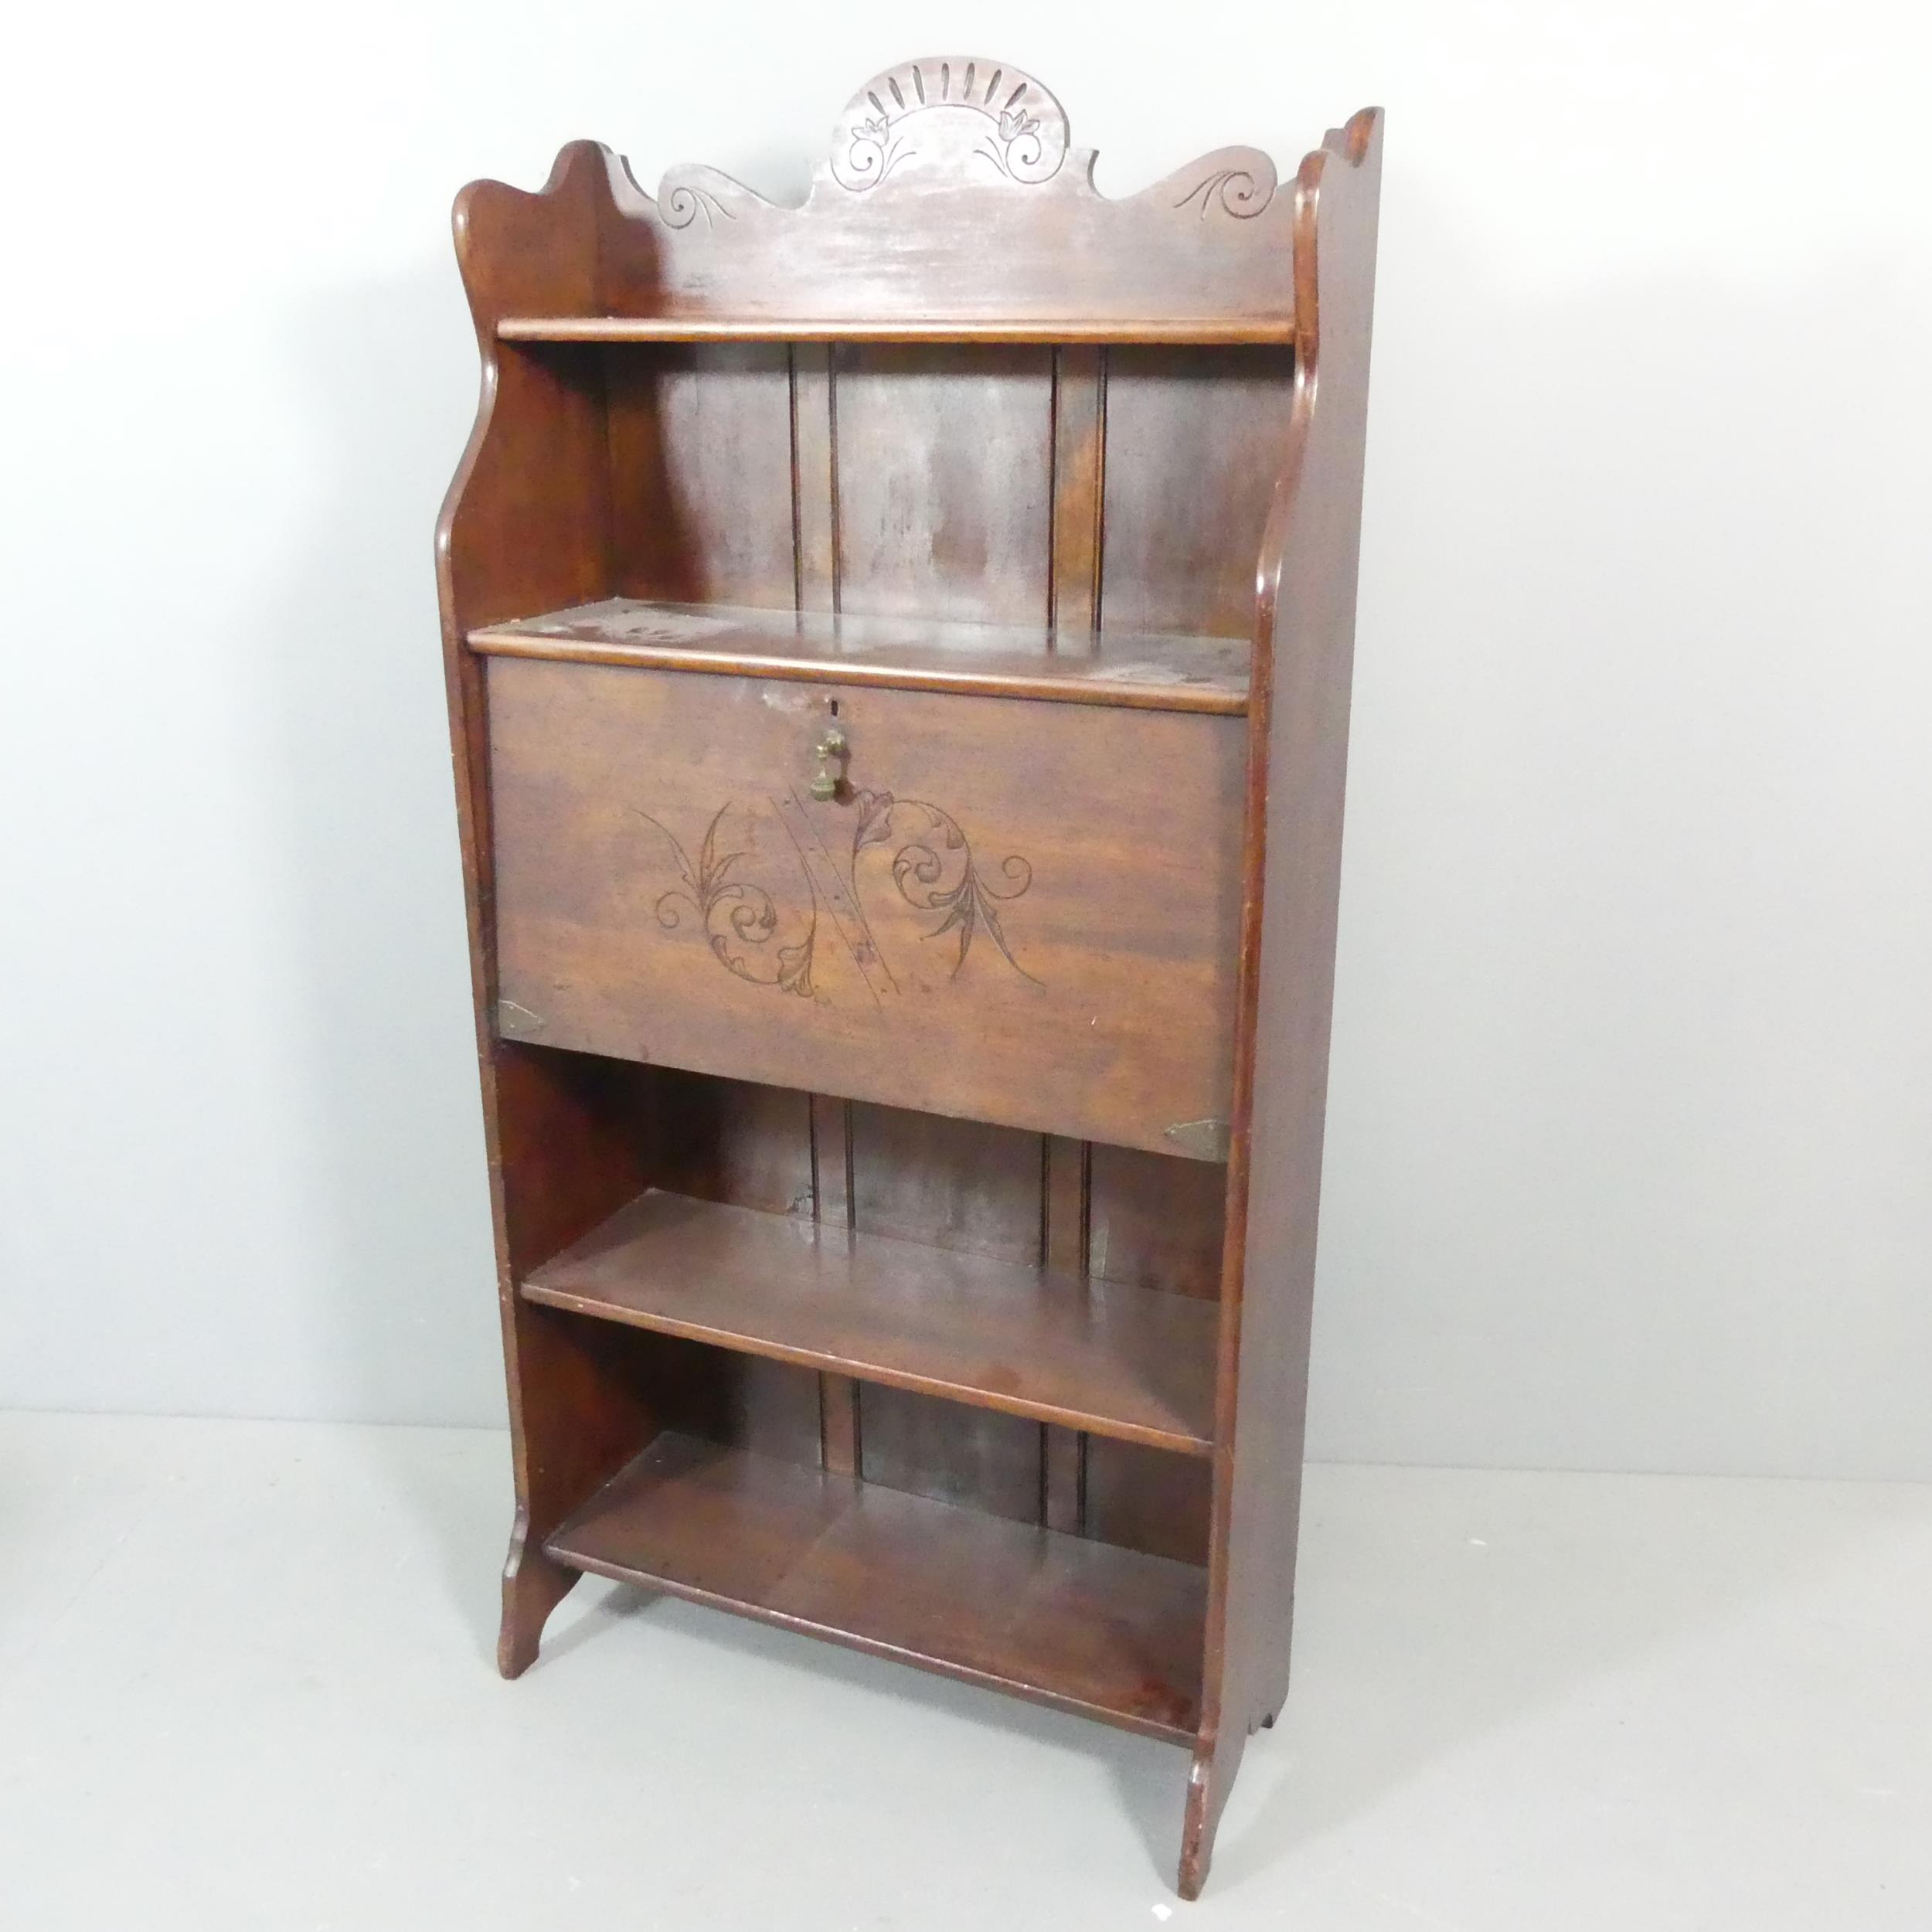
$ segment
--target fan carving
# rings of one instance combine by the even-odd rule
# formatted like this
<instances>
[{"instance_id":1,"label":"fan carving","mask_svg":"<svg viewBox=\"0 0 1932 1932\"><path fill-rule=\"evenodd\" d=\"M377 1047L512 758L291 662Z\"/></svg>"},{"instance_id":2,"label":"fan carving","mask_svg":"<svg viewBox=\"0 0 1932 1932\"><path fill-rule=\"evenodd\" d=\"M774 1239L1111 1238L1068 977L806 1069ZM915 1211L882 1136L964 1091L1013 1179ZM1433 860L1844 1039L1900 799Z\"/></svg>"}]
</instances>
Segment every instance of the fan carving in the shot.
<instances>
[{"instance_id":1,"label":"fan carving","mask_svg":"<svg viewBox=\"0 0 1932 1932\"><path fill-rule=\"evenodd\" d=\"M831 171L838 184L852 193L867 193L905 172L927 173L951 169L969 180L975 173L1028 186L1043 183L1057 174L1069 149L1069 127L1061 105L1039 82L1007 63L949 56L907 62L869 82L849 102L835 131Z\"/></svg>"}]
</instances>

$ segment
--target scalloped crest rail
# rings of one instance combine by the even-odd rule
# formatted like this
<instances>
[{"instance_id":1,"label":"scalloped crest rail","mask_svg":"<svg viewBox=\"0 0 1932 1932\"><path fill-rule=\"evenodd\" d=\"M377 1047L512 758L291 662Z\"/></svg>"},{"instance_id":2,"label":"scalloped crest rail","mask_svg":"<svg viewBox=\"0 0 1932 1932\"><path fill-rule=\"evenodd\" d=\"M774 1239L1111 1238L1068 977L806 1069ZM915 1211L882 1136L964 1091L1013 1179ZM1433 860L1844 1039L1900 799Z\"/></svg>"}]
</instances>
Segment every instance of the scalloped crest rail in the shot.
<instances>
[{"instance_id":1,"label":"scalloped crest rail","mask_svg":"<svg viewBox=\"0 0 1932 1932\"><path fill-rule=\"evenodd\" d=\"M1196 1895L1245 1739L1285 1695L1331 992L1379 165L1379 114L1359 114L1283 181L1260 151L1226 148L1128 197L1102 196L1056 97L1010 63L952 55L904 62L855 93L800 207L777 207L709 168L675 168L651 198L609 149L573 143L537 194L479 182L457 199L455 238L484 363L483 405L438 529L437 553L517 1486L498 1661L508 1676L530 1665L548 1612L584 1571L620 1577L1187 1744L1193 1756L1181 1823L1180 1891Z\"/></svg>"}]
</instances>

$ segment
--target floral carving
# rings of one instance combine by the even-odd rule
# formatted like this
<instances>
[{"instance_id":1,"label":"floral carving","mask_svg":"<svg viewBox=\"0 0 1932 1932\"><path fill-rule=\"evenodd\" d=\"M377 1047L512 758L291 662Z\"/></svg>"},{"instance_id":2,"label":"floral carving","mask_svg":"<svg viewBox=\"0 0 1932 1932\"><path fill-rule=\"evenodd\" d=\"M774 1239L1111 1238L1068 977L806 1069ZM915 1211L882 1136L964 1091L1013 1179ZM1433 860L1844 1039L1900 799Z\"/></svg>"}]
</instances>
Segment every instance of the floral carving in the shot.
<instances>
[{"instance_id":1,"label":"floral carving","mask_svg":"<svg viewBox=\"0 0 1932 1932\"><path fill-rule=\"evenodd\" d=\"M670 830L648 813L638 813L665 837L683 883L664 893L656 901L655 915L661 927L672 931L683 924L686 906L695 915L713 953L731 973L750 984L769 986L808 998L813 996L811 970L817 923L816 895L802 940L767 952L778 930L778 910L769 892L752 882L733 876L733 872L748 855L743 849L721 850L720 830L731 807L729 802L716 812L705 834L695 866Z\"/></svg>"},{"instance_id":2,"label":"floral carving","mask_svg":"<svg viewBox=\"0 0 1932 1932\"><path fill-rule=\"evenodd\" d=\"M1023 179L1022 171L1037 166L1042 151L1039 121L1019 108L1001 111L995 118L996 133L985 137L975 151L986 156L1010 179Z\"/></svg>"},{"instance_id":3,"label":"floral carving","mask_svg":"<svg viewBox=\"0 0 1932 1932\"><path fill-rule=\"evenodd\" d=\"M924 116L920 137L932 165L964 156L988 160L1005 179L1032 185L1056 174L1065 156L1069 132L1060 105L1036 81L1000 63L947 60L911 62L872 82L849 106L842 127L843 152L835 150L832 171L841 185L857 194L874 189L922 149L913 145L908 123Z\"/></svg>"},{"instance_id":4,"label":"floral carving","mask_svg":"<svg viewBox=\"0 0 1932 1932\"><path fill-rule=\"evenodd\" d=\"M916 911L936 913L939 919L922 937L930 940L957 933L957 949L950 976L956 978L967 960L976 933L983 928L1007 963L1030 981L1034 978L1021 965L1002 928L998 906L1025 895L1032 881L1029 862L1016 854L1007 856L998 868L1005 889L991 885L978 871L967 835L951 815L923 801L896 799L889 791L859 794L859 821L854 836L853 856L874 845L893 847L889 876L901 899Z\"/></svg>"},{"instance_id":5,"label":"floral carving","mask_svg":"<svg viewBox=\"0 0 1932 1932\"><path fill-rule=\"evenodd\" d=\"M852 179L846 184L858 191L875 186L885 179L907 152L904 142L893 135L891 119L881 106L877 117L862 121L855 127L844 165Z\"/></svg>"},{"instance_id":6,"label":"floral carving","mask_svg":"<svg viewBox=\"0 0 1932 1932\"><path fill-rule=\"evenodd\" d=\"M916 940L950 941L953 954L944 978L957 979L982 930L1005 961L1031 984L1040 984L1020 963L1002 923L1001 908L1030 889L1033 870L1026 858L1012 854L1001 862L994 880L980 872L965 833L952 815L930 803L867 791L856 794L857 821L848 858L835 862L801 794L770 801L775 821L796 851L811 908L795 942L780 944L781 908L766 887L742 875L753 858L760 807L727 801L712 817L694 860L665 825L646 812L636 813L665 840L681 881L655 899L656 921L668 932L695 923L716 960L740 981L813 999L825 997L812 978L821 910L828 911L835 942L842 942L874 1004L913 989L893 971L861 900L861 855L879 853L896 899L914 914L930 917ZM747 835L730 837L734 811ZM876 895L883 881L874 869L869 889Z\"/></svg>"}]
</instances>

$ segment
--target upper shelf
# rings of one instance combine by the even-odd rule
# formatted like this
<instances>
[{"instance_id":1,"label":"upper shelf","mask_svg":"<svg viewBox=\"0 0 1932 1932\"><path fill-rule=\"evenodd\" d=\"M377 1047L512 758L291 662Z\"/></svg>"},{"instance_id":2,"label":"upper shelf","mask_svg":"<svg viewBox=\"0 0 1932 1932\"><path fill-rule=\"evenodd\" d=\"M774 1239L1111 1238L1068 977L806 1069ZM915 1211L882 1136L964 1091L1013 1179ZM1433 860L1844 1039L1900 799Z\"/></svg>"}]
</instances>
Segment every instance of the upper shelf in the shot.
<instances>
[{"instance_id":1,"label":"upper shelf","mask_svg":"<svg viewBox=\"0 0 1932 1932\"><path fill-rule=\"evenodd\" d=\"M814 682L932 690L1240 716L1247 711L1251 648L1243 639L1114 631L1076 631L920 618L872 617L611 599L470 631L468 643L480 653Z\"/></svg>"},{"instance_id":2,"label":"upper shelf","mask_svg":"<svg viewBox=\"0 0 1932 1932\"><path fill-rule=\"evenodd\" d=\"M849 100L801 202L782 206L709 166L677 165L648 194L618 155L591 143L573 143L537 196L485 182L465 190L456 213L459 248L475 314L488 337L511 342L756 340L1289 343L1298 302L1294 236L1301 185L1283 182L1270 155L1244 145L1218 148L1124 198L1100 192L1093 151L1074 145L1063 107L1038 80L1005 62L944 57L906 62L874 77Z\"/></svg>"},{"instance_id":3,"label":"upper shelf","mask_svg":"<svg viewBox=\"0 0 1932 1932\"><path fill-rule=\"evenodd\" d=\"M930 317L848 320L764 316L713 317L519 316L502 318L495 329L499 339L514 342L643 343L784 342L1048 344L1171 346L1291 345L1295 338L1293 316L1127 318L948 318Z\"/></svg>"}]
</instances>

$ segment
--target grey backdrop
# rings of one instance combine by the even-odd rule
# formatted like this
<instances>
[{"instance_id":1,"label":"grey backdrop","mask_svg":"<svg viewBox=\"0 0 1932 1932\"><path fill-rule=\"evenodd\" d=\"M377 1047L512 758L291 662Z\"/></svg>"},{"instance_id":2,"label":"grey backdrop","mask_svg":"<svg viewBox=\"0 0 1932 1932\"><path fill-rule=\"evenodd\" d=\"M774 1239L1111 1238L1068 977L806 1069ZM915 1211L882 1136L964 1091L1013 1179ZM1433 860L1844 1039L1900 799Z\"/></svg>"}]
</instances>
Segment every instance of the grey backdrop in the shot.
<instances>
[{"instance_id":1,"label":"grey backdrop","mask_svg":"<svg viewBox=\"0 0 1932 1932\"><path fill-rule=\"evenodd\" d=\"M590 133L626 148L645 182L688 158L794 195L840 103L871 72L947 43L1020 62L1059 91L1116 193L1230 140L1266 144L1284 163L1365 100L1389 107L1386 194L1313 1417L1316 1454L1422 1461L1932 1477L1930 764L1927 218L1911 83L1925 29L1903 6L1627 5L1604 19L1530 4L1225 9L1183 33L1169 10L1115 9L1105 32L1035 6L847 5L835 15L362 1L331 11L329 32L241 7L40 15L15 51L44 81L6 117L14 255L32 267L0 315L7 388L5 1098L0 1403L489 1423L502 1415L430 556L430 524L473 413L475 365L446 236L450 197L474 173L537 185L562 140Z\"/></svg>"}]
</instances>

